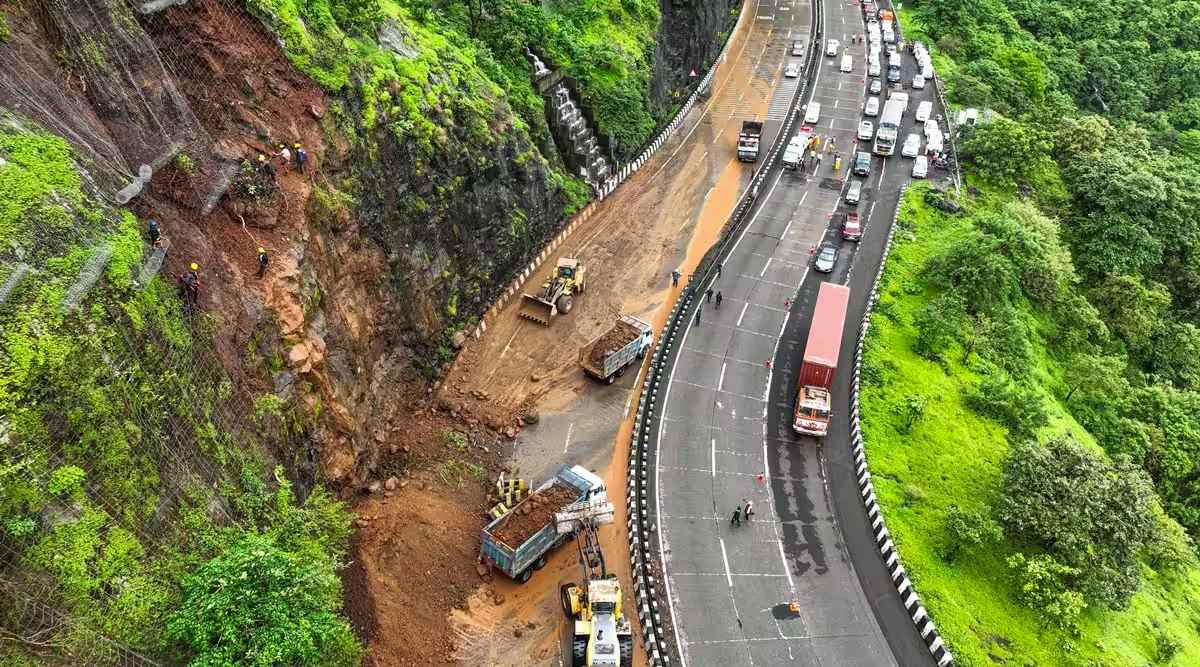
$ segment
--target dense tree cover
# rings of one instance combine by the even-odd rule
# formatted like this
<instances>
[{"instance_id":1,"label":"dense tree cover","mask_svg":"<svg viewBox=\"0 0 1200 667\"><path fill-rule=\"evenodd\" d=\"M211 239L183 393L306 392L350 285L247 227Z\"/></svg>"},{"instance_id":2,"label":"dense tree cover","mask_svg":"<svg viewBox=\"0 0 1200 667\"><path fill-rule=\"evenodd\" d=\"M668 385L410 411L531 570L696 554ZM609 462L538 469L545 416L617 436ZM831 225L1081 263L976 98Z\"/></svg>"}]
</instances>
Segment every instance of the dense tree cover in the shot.
<instances>
[{"instance_id":1,"label":"dense tree cover","mask_svg":"<svg viewBox=\"0 0 1200 667\"><path fill-rule=\"evenodd\" d=\"M1167 512L1196 537L1200 532L1200 276L1200 100L1200 2L1158 0L1099 6L1074 0L918 0L915 15L944 60L941 72L953 103L991 108L999 114L993 122L967 129L960 144L968 172L998 187L1031 192L1033 219L1064 242L1056 255L1017 253L992 225L983 224L968 242L947 252L933 264L947 292L930 303L918 348L928 355L956 342L932 331L933 322L952 323L968 346L1002 370L1012 381L988 380L998 392L1020 390L1021 329L1045 328L1063 368L1061 399L1110 454L1127 456L1149 474ZM1028 430L987 391L980 391L974 404L1019 432ZM1020 307L997 316L1017 295L1045 314L1032 323ZM1058 268L1072 265L1080 278L1064 281ZM1010 324L998 332L988 325L999 316ZM1041 270L1045 284L1034 287L1031 276Z\"/></svg>"}]
</instances>

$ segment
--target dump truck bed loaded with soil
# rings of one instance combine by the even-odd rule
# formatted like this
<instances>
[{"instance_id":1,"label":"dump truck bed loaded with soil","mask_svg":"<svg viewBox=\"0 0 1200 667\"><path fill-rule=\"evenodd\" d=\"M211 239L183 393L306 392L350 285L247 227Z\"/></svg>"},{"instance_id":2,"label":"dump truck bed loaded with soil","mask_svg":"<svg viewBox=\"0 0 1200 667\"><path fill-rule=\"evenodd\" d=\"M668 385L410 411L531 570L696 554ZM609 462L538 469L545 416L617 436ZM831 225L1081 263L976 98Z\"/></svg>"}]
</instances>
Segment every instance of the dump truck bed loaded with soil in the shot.
<instances>
[{"instance_id":1,"label":"dump truck bed loaded with soil","mask_svg":"<svg viewBox=\"0 0 1200 667\"><path fill-rule=\"evenodd\" d=\"M635 317L627 315L618 319L612 328L583 347L579 355L579 363L589 375L611 384L620 373L635 360L641 358L653 343L653 329L647 322Z\"/></svg>"},{"instance_id":2,"label":"dump truck bed loaded with soil","mask_svg":"<svg viewBox=\"0 0 1200 667\"><path fill-rule=\"evenodd\" d=\"M486 525L481 532L481 560L520 582L527 581L534 570L544 566L546 553L570 538L557 534L555 514L567 506L589 496L605 486L596 476L580 466L563 466L554 477L542 484L528 497L505 514Z\"/></svg>"}]
</instances>

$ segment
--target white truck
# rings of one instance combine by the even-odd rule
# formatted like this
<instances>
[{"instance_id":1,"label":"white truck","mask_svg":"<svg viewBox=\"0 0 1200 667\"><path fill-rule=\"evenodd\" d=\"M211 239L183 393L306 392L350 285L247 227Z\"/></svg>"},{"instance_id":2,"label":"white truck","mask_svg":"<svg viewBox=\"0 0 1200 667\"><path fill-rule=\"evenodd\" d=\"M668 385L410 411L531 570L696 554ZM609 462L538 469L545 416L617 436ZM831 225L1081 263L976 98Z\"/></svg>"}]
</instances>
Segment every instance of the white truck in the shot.
<instances>
[{"instance_id":1,"label":"white truck","mask_svg":"<svg viewBox=\"0 0 1200 667\"><path fill-rule=\"evenodd\" d=\"M907 105L907 96L901 99L894 95L886 101L881 115L873 149L875 154L883 156L889 156L893 154L898 140L898 136L903 114Z\"/></svg>"},{"instance_id":2,"label":"white truck","mask_svg":"<svg viewBox=\"0 0 1200 667\"><path fill-rule=\"evenodd\" d=\"M613 327L584 346L579 352L579 363L587 374L608 384L612 384L635 359L642 359L653 344L653 330L650 324L634 316L624 315L617 320Z\"/></svg>"}]
</instances>

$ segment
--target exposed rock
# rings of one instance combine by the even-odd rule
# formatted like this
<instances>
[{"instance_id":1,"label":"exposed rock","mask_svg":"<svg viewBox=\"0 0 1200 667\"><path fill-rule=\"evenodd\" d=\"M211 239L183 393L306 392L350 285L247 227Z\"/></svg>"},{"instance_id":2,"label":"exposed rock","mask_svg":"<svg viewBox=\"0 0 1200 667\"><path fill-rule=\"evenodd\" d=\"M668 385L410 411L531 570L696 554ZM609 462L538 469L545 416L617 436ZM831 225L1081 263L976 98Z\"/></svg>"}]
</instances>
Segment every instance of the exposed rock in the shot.
<instances>
[{"instance_id":1,"label":"exposed rock","mask_svg":"<svg viewBox=\"0 0 1200 667\"><path fill-rule=\"evenodd\" d=\"M466 343L467 335L464 331L461 330L454 332L451 342L455 349L459 349Z\"/></svg>"},{"instance_id":2,"label":"exposed rock","mask_svg":"<svg viewBox=\"0 0 1200 667\"><path fill-rule=\"evenodd\" d=\"M397 489L398 481L396 477L392 476L387 479L384 484L385 488L389 491Z\"/></svg>"},{"instance_id":3,"label":"exposed rock","mask_svg":"<svg viewBox=\"0 0 1200 667\"><path fill-rule=\"evenodd\" d=\"M540 419L540 415L536 410L531 410L526 412L522 416L522 421L527 425L531 425L539 423Z\"/></svg>"},{"instance_id":4,"label":"exposed rock","mask_svg":"<svg viewBox=\"0 0 1200 667\"><path fill-rule=\"evenodd\" d=\"M373 494L373 493L377 493L380 489L382 485L378 480L375 480L370 483L368 487L368 491Z\"/></svg>"}]
</instances>

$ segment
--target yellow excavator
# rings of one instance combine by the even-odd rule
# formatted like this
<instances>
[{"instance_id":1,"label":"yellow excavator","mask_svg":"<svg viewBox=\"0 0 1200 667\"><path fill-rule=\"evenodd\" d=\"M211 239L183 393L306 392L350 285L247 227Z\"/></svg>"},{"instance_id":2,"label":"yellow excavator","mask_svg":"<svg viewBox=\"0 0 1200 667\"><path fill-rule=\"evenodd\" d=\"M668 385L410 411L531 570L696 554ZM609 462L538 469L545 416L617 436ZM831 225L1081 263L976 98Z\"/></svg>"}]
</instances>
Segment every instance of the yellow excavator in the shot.
<instances>
[{"instance_id":1,"label":"yellow excavator","mask_svg":"<svg viewBox=\"0 0 1200 667\"><path fill-rule=\"evenodd\" d=\"M613 507L603 493L567 507L556 515L559 535L574 533L586 584L567 583L559 588L564 612L571 621L571 667L633 667L633 637L630 622L623 616L621 587L616 575L607 573L603 555L596 534L597 526L613 521Z\"/></svg>"},{"instance_id":2,"label":"yellow excavator","mask_svg":"<svg viewBox=\"0 0 1200 667\"><path fill-rule=\"evenodd\" d=\"M555 314L568 314L573 306L573 295L584 291L586 269L577 258L567 257L560 257L557 262L555 272L543 282L537 294L525 293L519 315L548 327Z\"/></svg>"}]
</instances>

